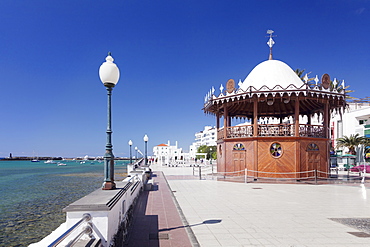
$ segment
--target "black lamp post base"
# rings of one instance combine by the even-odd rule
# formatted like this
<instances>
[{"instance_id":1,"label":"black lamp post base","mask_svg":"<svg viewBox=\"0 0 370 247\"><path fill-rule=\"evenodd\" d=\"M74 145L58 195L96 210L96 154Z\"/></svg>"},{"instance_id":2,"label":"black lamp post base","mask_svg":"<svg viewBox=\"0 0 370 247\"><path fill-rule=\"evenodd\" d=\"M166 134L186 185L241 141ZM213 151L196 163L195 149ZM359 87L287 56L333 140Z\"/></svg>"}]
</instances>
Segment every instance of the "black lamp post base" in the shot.
<instances>
[{"instance_id":1,"label":"black lamp post base","mask_svg":"<svg viewBox=\"0 0 370 247\"><path fill-rule=\"evenodd\" d=\"M102 190L111 190L116 189L116 184L113 182L104 182L103 185Z\"/></svg>"}]
</instances>

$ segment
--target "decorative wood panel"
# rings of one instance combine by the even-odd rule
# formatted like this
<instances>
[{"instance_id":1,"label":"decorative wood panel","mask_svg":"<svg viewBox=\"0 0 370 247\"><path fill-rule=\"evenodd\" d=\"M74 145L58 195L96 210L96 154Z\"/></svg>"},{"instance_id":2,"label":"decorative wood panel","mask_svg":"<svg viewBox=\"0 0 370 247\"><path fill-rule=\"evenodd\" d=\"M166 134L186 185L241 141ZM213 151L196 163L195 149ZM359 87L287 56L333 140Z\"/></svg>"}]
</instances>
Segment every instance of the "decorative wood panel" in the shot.
<instances>
[{"instance_id":1,"label":"decorative wood panel","mask_svg":"<svg viewBox=\"0 0 370 247\"><path fill-rule=\"evenodd\" d=\"M295 155L296 146L294 141L288 142L290 141L280 141L282 149L282 154L279 158L275 158L271 155L270 151L270 147L273 141L260 141L258 144L258 170L261 171L258 175L260 177L288 178L293 178L296 176L293 174L267 174L263 172L282 173L290 173L296 171L295 164L295 159L296 153Z\"/></svg>"}]
</instances>

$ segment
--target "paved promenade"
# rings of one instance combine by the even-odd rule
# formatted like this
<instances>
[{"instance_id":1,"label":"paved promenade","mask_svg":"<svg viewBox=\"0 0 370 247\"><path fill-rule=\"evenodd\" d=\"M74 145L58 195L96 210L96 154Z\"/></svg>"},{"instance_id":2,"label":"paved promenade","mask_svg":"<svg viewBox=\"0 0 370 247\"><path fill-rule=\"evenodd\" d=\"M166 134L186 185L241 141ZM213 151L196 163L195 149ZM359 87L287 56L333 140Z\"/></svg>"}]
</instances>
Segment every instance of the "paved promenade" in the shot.
<instances>
[{"instance_id":1,"label":"paved promenade","mask_svg":"<svg viewBox=\"0 0 370 247\"><path fill-rule=\"evenodd\" d=\"M137 203L135 207L132 226L129 230L129 236L124 246L151 247L161 246L186 247L192 246L187 230L184 226L171 192L166 180L162 172L156 171L153 175L153 190L142 192L138 199Z\"/></svg>"},{"instance_id":2,"label":"paved promenade","mask_svg":"<svg viewBox=\"0 0 370 247\"><path fill-rule=\"evenodd\" d=\"M237 183L212 180L200 180L192 176L192 167L164 167L153 165L152 169L157 174L164 174L172 192L176 199L168 202L178 203L181 208L180 214L172 211L166 217L184 217L192 230L187 232L191 239L182 246L288 246L370 246L370 196L369 187L362 186L358 183L349 185L270 184L264 183ZM181 246L171 243L171 239L162 241L156 245L131 245L134 246ZM174 236L170 231L181 229L185 231L186 227L177 221L177 227L166 227L169 236ZM161 198L171 197L170 193ZM196 241L190 236L195 235ZM161 187L165 185L161 181Z\"/></svg>"}]
</instances>

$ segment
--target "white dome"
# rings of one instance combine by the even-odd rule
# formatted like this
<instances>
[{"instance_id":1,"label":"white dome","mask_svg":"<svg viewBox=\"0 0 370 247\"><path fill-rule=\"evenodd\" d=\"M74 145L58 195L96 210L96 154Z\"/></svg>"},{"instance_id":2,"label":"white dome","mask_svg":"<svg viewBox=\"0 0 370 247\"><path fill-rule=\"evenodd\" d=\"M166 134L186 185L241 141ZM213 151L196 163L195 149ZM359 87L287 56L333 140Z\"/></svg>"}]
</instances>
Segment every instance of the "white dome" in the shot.
<instances>
[{"instance_id":1,"label":"white dome","mask_svg":"<svg viewBox=\"0 0 370 247\"><path fill-rule=\"evenodd\" d=\"M241 89L246 90L251 86L255 87L258 91L262 86L266 86L270 89L272 89L277 85L278 85L285 89L292 84L298 88L299 88L305 84L292 69L288 65L283 62L276 60L267 60L257 65L249 74L244 81L240 87Z\"/></svg>"}]
</instances>

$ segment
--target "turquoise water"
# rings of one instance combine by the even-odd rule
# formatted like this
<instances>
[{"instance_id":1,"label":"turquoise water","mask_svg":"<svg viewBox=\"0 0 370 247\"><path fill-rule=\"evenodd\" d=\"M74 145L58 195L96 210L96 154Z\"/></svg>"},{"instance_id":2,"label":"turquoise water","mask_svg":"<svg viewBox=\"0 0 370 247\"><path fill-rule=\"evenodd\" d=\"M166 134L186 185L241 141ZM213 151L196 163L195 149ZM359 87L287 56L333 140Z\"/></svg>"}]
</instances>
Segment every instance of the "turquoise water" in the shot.
<instances>
[{"instance_id":1,"label":"turquoise water","mask_svg":"<svg viewBox=\"0 0 370 247\"><path fill-rule=\"evenodd\" d=\"M86 162L84 165L74 161L63 161L67 166L57 166L57 164L46 164L42 161L38 162L24 161L0 161L0 246L26 246L31 243L38 241L50 233L65 221L65 213L62 213L62 209L69 204L97 189L101 187L104 177L103 163L95 162ZM115 168L115 180L122 180L126 175L126 167L127 161L116 161Z\"/></svg>"}]
</instances>

